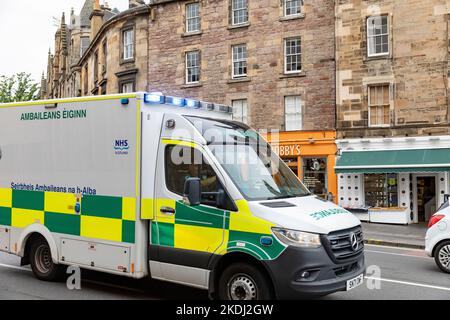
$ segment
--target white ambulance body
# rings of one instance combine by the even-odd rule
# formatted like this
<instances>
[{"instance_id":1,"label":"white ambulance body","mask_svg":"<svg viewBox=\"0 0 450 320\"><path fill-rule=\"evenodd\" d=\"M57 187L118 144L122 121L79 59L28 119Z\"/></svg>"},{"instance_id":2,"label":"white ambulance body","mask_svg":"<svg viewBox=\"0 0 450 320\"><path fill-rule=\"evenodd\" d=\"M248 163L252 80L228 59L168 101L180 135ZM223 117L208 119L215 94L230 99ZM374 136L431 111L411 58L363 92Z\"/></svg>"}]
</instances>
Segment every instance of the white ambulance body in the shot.
<instances>
[{"instance_id":1,"label":"white ambulance body","mask_svg":"<svg viewBox=\"0 0 450 320\"><path fill-rule=\"evenodd\" d=\"M120 95L31 102L0 105L0 251L22 256L22 264L30 264L36 276L43 280L54 280L62 275L63 266L71 265L136 278L150 277L209 290L211 296L223 299L244 299L291 298L322 295L341 290L348 290L362 283L364 268L363 239L359 220L349 212L311 194L257 133L245 125L231 120L230 107L156 94L138 93Z\"/></svg>"}]
</instances>

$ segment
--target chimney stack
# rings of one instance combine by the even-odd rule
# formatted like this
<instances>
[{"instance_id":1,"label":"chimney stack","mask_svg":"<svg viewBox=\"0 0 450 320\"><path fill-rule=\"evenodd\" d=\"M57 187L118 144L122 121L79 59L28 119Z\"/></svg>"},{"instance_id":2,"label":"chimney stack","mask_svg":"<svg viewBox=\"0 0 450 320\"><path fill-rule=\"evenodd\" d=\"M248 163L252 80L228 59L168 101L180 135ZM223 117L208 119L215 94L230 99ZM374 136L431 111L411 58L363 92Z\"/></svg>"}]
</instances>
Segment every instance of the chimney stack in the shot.
<instances>
[{"instance_id":1,"label":"chimney stack","mask_svg":"<svg viewBox=\"0 0 450 320\"><path fill-rule=\"evenodd\" d=\"M104 12L106 9L107 11L111 11L111 9L108 2L109 1L105 1L103 5L102 4L101 8Z\"/></svg>"},{"instance_id":2,"label":"chimney stack","mask_svg":"<svg viewBox=\"0 0 450 320\"><path fill-rule=\"evenodd\" d=\"M101 9L100 5L99 0L93 0L93 10L90 16L91 28L91 41L94 39L101 27L103 23L103 19L104 13Z\"/></svg>"}]
</instances>

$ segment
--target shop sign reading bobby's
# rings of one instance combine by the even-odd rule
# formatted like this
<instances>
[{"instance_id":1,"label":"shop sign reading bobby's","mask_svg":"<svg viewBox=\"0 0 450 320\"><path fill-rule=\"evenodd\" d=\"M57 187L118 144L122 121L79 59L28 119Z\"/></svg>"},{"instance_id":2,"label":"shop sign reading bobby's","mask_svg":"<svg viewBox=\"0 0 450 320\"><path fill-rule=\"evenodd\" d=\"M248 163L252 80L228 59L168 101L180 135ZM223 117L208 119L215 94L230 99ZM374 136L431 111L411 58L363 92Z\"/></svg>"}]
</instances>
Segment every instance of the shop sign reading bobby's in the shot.
<instances>
[{"instance_id":1,"label":"shop sign reading bobby's","mask_svg":"<svg viewBox=\"0 0 450 320\"><path fill-rule=\"evenodd\" d=\"M273 151L279 155L280 157L293 156L299 156L301 152L301 148L299 144L294 144L292 145L273 145L272 147Z\"/></svg>"}]
</instances>

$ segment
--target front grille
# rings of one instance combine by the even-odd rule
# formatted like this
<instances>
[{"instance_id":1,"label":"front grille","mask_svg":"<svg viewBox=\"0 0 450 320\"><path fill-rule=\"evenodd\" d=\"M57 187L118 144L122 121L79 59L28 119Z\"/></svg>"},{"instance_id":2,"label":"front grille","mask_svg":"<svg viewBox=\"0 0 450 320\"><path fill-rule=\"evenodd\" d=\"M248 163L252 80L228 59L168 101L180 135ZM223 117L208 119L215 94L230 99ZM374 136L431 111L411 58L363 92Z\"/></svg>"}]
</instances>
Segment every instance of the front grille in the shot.
<instances>
[{"instance_id":1,"label":"front grille","mask_svg":"<svg viewBox=\"0 0 450 320\"><path fill-rule=\"evenodd\" d=\"M326 248L331 257L336 261L339 262L347 260L357 256L362 253L364 249L364 245L362 229L359 225L358 227L339 231L333 232L323 237L323 241ZM352 248L351 238L353 234L356 236L357 246Z\"/></svg>"}]
</instances>

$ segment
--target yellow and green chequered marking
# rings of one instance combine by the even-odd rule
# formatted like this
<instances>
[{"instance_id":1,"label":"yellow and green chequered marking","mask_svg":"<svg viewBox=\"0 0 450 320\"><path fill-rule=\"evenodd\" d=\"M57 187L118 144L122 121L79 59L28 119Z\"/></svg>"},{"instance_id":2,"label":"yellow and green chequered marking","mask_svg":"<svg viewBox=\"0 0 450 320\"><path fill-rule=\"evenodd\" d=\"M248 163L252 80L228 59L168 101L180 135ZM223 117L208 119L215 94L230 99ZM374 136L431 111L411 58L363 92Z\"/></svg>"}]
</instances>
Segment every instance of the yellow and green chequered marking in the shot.
<instances>
[{"instance_id":1,"label":"yellow and green chequered marking","mask_svg":"<svg viewBox=\"0 0 450 320\"><path fill-rule=\"evenodd\" d=\"M118 242L135 243L135 232L136 198L84 195L81 199L81 210L80 214L75 213L76 195L64 193L44 192L4 189L0 189L0 225L23 228L35 223L45 225L51 232Z\"/></svg>"},{"instance_id":2,"label":"yellow and green chequered marking","mask_svg":"<svg viewBox=\"0 0 450 320\"><path fill-rule=\"evenodd\" d=\"M168 206L176 209L176 216L157 216L157 220L151 222L152 232L151 244L189 250L213 253L223 255L229 252L245 252L261 260L272 260L276 258L285 250L285 246L278 241L272 234L271 229L272 225L266 221L253 216L250 212L245 202L238 203L239 212L231 212L200 205L193 207L185 205L182 201L166 200L161 199L156 201L158 210L161 206ZM261 237L272 237L272 246L262 246Z\"/></svg>"}]
</instances>

